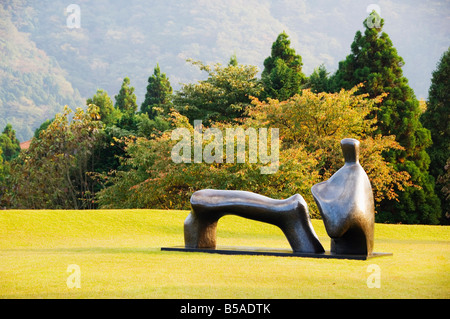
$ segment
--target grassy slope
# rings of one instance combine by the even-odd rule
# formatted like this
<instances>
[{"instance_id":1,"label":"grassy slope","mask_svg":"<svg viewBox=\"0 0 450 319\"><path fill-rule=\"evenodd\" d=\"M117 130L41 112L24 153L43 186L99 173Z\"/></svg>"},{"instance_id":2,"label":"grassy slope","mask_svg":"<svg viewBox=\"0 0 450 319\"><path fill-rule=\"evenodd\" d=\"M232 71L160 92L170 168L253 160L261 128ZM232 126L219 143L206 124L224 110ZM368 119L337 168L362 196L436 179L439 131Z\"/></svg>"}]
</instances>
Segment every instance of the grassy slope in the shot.
<instances>
[{"instance_id":1,"label":"grassy slope","mask_svg":"<svg viewBox=\"0 0 450 319\"><path fill-rule=\"evenodd\" d=\"M94 211L0 211L0 297L5 298L450 298L450 226L389 225L377 224L375 228L375 252L393 252L394 256L361 261L255 256L232 256L191 253L161 252L159 247L183 244L183 221L189 212L183 211L139 210L98 210ZM273 226L230 216L226 216L218 224L218 245L248 246L289 247L287 241L280 230ZM78 264L81 269L81 289L69 289L65 283L69 275L66 271L69 264ZM381 270L381 288L368 289L366 282L369 274L366 267L371 264L377 264ZM325 248L329 250L329 240L321 220L313 220L314 227Z\"/></svg>"}]
</instances>

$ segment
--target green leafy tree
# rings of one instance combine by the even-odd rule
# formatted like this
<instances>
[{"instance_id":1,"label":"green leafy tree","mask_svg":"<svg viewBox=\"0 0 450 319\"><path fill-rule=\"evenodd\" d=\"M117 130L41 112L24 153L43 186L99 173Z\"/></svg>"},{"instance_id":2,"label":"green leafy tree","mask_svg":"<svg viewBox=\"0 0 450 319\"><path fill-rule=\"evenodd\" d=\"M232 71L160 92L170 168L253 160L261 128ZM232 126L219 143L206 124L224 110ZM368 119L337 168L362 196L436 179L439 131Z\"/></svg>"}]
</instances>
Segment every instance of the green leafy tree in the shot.
<instances>
[{"instance_id":1,"label":"green leafy tree","mask_svg":"<svg viewBox=\"0 0 450 319\"><path fill-rule=\"evenodd\" d=\"M450 157L450 47L442 56L432 76L426 111L422 114L421 119L423 126L430 130L433 143L427 150L430 157L430 174L438 181L437 188L437 192L441 200L442 206L445 211L445 215L448 215L450 203L448 200L448 196L441 191L442 187L439 182L443 180L441 177L446 173L448 178L448 172L445 171L445 167L448 167L448 160ZM448 186L444 184L444 187L448 190Z\"/></svg>"},{"instance_id":2,"label":"green leafy tree","mask_svg":"<svg viewBox=\"0 0 450 319\"><path fill-rule=\"evenodd\" d=\"M372 98L387 93L379 107L368 116L377 119L377 133L384 135L396 135L396 141L404 148L400 149L394 149L384 153L385 158L395 166L397 171L407 171L410 175L414 186L408 187L399 195L398 201L392 200L384 200L380 205L380 212L377 216L379 221L435 224L439 222L441 211L438 198L434 191L434 180L428 173L429 157L425 150L431 143L430 133L419 121L420 112L419 103L402 72L403 60L398 54L387 34L381 32L384 22L374 10L364 22L365 30L363 34L358 30L351 46L351 54L343 61L339 62L339 67L333 78L334 91L338 91L341 88L349 88L359 83L365 83L359 92L366 93Z\"/></svg>"},{"instance_id":3,"label":"green leafy tree","mask_svg":"<svg viewBox=\"0 0 450 319\"><path fill-rule=\"evenodd\" d=\"M206 65L198 61L187 60L197 66L203 71L208 72L208 78L195 84L185 84L176 94L174 98L174 104L176 109L179 113L188 117L191 123L195 120L201 120L214 122L219 121L226 121L231 122L244 116L244 112L246 107L251 105L250 97L259 95L261 91L261 85L256 77L258 72L257 67L249 65L236 65L230 64L225 67L219 64L212 66Z\"/></svg>"},{"instance_id":4,"label":"green leafy tree","mask_svg":"<svg viewBox=\"0 0 450 319\"><path fill-rule=\"evenodd\" d=\"M154 70L153 75L149 77L148 82L147 91L145 95L145 99L141 106L141 113L147 113L151 119L155 118L159 113L167 114L171 106L171 99L173 90L169 81L165 73L161 73L160 68L158 63Z\"/></svg>"},{"instance_id":5,"label":"green leafy tree","mask_svg":"<svg viewBox=\"0 0 450 319\"><path fill-rule=\"evenodd\" d=\"M8 207L10 206L8 201L5 195L8 191L10 188L8 178L9 180L10 172L10 167L9 163L4 161L3 158L2 154L2 150L0 147L0 207Z\"/></svg>"},{"instance_id":6,"label":"green leafy tree","mask_svg":"<svg viewBox=\"0 0 450 319\"><path fill-rule=\"evenodd\" d=\"M86 105L88 106L92 104L98 107L101 121L107 125L111 125L117 122L121 118L121 113L118 109L114 108L114 105L111 99L108 95L107 92L99 88L96 93L93 97L86 100Z\"/></svg>"},{"instance_id":7,"label":"green leafy tree","mask_svg":"<svg viewBox=\"0 0 450 319\"><path fill-rule=\"evenodd\" d=\"M57 114L48 127L40 132L39 139L33 139L28 150L21 152L18 158L11 164L11 175L8 180L9 186L5 195L5 200L12 208L43 209L90 209L95 208L94 195L94 188L95 182L88 173L95 165L95 161L99 160L99 156L94 155L97 143L101 140L101 122L96 119L100 116L96 107L90 106L86 112L79 108L74 112L73 119L69 120L70 109L66 107L63 113Z\"/></svg>"},{"instance_id":8,"label":"green leafy tree","mask_svg":"<svg viewBox=\"0 0 450 319\"><path fill-rule=\"evenodd\" d=\"M5 170L5 165L2 154L3 153L1 147L0 150L0 204L2 199L2 195L4 192L4 188L3 190L5 178L6 177Z\"/></svg>"},{"instance_id":9,"label":"green leafy tree","mask_svg":"<svg viewBox=\"0 0 450 319\"><path fill-rule=\"evenodd\" d=\"M4 160L9 162L10 161L16 157L17 157L20 152L20 143L18 139L16 138L16 134L14 130L12 129L12 125L8 123L0 136L0 149L2 149L2 156Z\"/></svg>"},{"instance_id":10,"label":"green leafy tree","mask_svg":"<svg viewBox=\"0 0 450 319\"><path fill-rule=\"evenodd\" d=\"M271 54L264 62L264 69L262 73L261 78L263 84L264 90L262 94L262 98L271 98L281 100L285 100L300 92L301 86L305 83L306 79L305 75L302 72L302 59L300 55L296 54L295 50L290 47L290 42L287 33L283 32L277 36L276 40L272 45Z\"/></svg>"}]
</instances>

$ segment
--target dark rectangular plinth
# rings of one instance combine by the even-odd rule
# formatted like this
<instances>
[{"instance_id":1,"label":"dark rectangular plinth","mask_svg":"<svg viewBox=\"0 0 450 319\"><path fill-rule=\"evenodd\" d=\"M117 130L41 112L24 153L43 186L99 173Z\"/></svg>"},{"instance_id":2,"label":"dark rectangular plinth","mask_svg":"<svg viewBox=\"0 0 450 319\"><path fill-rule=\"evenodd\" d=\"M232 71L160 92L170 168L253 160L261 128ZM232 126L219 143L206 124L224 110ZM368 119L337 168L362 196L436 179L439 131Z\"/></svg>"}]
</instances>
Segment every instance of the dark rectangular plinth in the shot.
<instances>
[{"instance_id":1,"label":"dark rectangular plinth","mask_svg":"<svg viewBox=\"0 0 450 319\"><path fill-rule=\"evenodd\" d=\"M340 259L366 260L372 258L386 256L392 256L392 253L374 253L371 255L353 255L335 254L328 251L324 253L305 253L295 252L290 249L276 248L248 247L241 247L219 246L215 248L187 248L184 246L176 246L174 247L162 247L161 251L195 252L234 255L259 255L268 256L291 257L317 258Z\"/></svg>"}]
</instances>

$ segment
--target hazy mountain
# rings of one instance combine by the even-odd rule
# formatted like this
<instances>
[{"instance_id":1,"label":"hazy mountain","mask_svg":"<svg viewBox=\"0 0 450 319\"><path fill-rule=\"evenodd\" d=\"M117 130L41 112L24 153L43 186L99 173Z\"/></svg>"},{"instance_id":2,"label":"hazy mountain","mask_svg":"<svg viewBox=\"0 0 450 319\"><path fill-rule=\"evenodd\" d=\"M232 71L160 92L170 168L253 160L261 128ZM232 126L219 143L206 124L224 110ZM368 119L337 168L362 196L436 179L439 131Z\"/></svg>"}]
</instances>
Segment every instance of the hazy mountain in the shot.
<instances>
[{"instance_id":1,"label":"hazy mountain","mask_svg":"<svg viewBox=\"0 0 450 319\"><path fill-rule=\"evenodd\" d=\"M53 116L63 103L74 106L83 106L80 96L84 99L93 95L98 88L105 89L112 98L118 91L124 77L128 76L135 87L139 105L143 100L147 80L157 63L168 76L174 88L178 89L181 83L189 83L203 78L204 74L185 62L186 57L210 63L227 63L231 55L235 53L240 63L256 65L262 70L263 61L270 53L271 44L283 29L290 36L293 46L303 59L303 71L308 75L322 63L332 73L349 52L356 31L363 29L362 22L367 15L367 9L374 1L346 0L342 1L256 0L157 0L149 1L139 0L119 1L95 0L61 1L1 0L4 9L1 13L0 42L0 93L0 130L10 121L22 140L28 139L33 131L42 121ZM380 1L376 3L385 21L384 29L405 61L404 72L418 98L426 98L432 72L442 54L450 44L450 1ZM71 2L80 7L80 28L69 28L67 23L71 13L65 11ZM32 86L22 85L12 88L10 79L17 78L19 82L26 83L24 78L31 74L36 77L41 76L42 80L33 80ZM41 103L37 101L44 87L51 97ZM15 88L14 96L8 95ZM23 65L31 65L26 71Z\"/></svg>"}]
</instances>

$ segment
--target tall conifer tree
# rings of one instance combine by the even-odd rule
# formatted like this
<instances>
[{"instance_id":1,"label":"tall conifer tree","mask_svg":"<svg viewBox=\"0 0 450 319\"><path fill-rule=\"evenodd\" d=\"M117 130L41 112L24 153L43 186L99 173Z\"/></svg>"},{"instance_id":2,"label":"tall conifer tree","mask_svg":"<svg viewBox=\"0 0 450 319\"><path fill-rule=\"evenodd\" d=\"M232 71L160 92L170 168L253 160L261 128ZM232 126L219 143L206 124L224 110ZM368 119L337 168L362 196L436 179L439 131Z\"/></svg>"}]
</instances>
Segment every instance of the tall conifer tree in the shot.
<instances>
[{"instance_id":1,"label":"tall conifer tree","mask_svg":"<svg viewBox=\"0 0 450 319\"><path fill-rule=\"evenodd\" d=\"M427 150L431 160L430 165L430 174L438 181L436 193L440 196L442 207L446 214L450 213L450 202L442 190L443 186L449 188L449 186L439 183L443 178L446 172L445 168L446 164L450 158L450 47L442 56L437 66L437 69L433 72L432 77L427 104L427 110L422 114L421 119L423 126L430 130L433 143Z\"/></svg>"},{"instance_id":2,"label":"tall conifer tree","mask_svg":"<svg viewBox=\"0 0 450 319\"><path fill-rule=\"evenodd\" d=\"M264 62L264 69L261 76L264 89L262 94L263 98L272 98L280 100L286 100L298 93L299 93L302 85L306 81L306 77L302 72L302 59L300 55L296 54L295 50L290 47L290 41L286 32L281 32L273 44L271 50L271 54Z\"/></svg>"},{"instance_id":3,"label":"tall conifer tree","mask_svg":"<svg viewBox=\"0 0 450 319\"><path fill-rule=\"evenodd\" d=\"M419 103L402 72L403 60L398 54L387 34L381 30L385 22L374 10L364 22L365 30L363 34L358 30L351 46L351 53L345 60L340 62L338 70L333 77L334 89L337 91L342 88L348 89L359 83L364 83L364 87L360 89L360 93L368 93L369 97L373 98L383 93L388 94L383 100L378 110L372 115L377 117L378 133L385 135L395 135L397 140L404 150L394 150L385 154L385 158L395 166L398 171L407 171L411 176L411 180L415 186L406 188L403 192L400 192L398 201L382 201L378 209L377 219L380 221L435 224L439 222L441 212L439 200L434 191L434 178L428 174L429 158L425 150L431 143L430 132L419 122L420 112Z\"/></svg>"},{"instance_id":4,"label":"tall conifer tree","mask_svg":"<svg viewBox=\"0 0 450 319\"><path fill-rule=\"evenodd\" d=\"M115 107L122 111L125 114L130 116L134 114L137 110L136 96L134 93L134 87L130 87L130 79L127 77L125 77L118 95L115 96L116 104L115 102Z\"/></svg>"},{"instance_id":5,"label":"tall conifer tree","mask_svg":"<svg viewBox=\"0 0 450 319\"><path fill-rule=\"evenodd\" d=\"M156 110L153 109L153 107L160 107L164 112L168 112L171 102L171 98L173 90L169 81L165 73L161 73L160 68L158 63L154 70L153 75L149 77L148 82L147 91L145 95L145 99L141 106L141 112L149 114L149 118L154 118L158 115Z\"/></svg>"}]
</instances>

